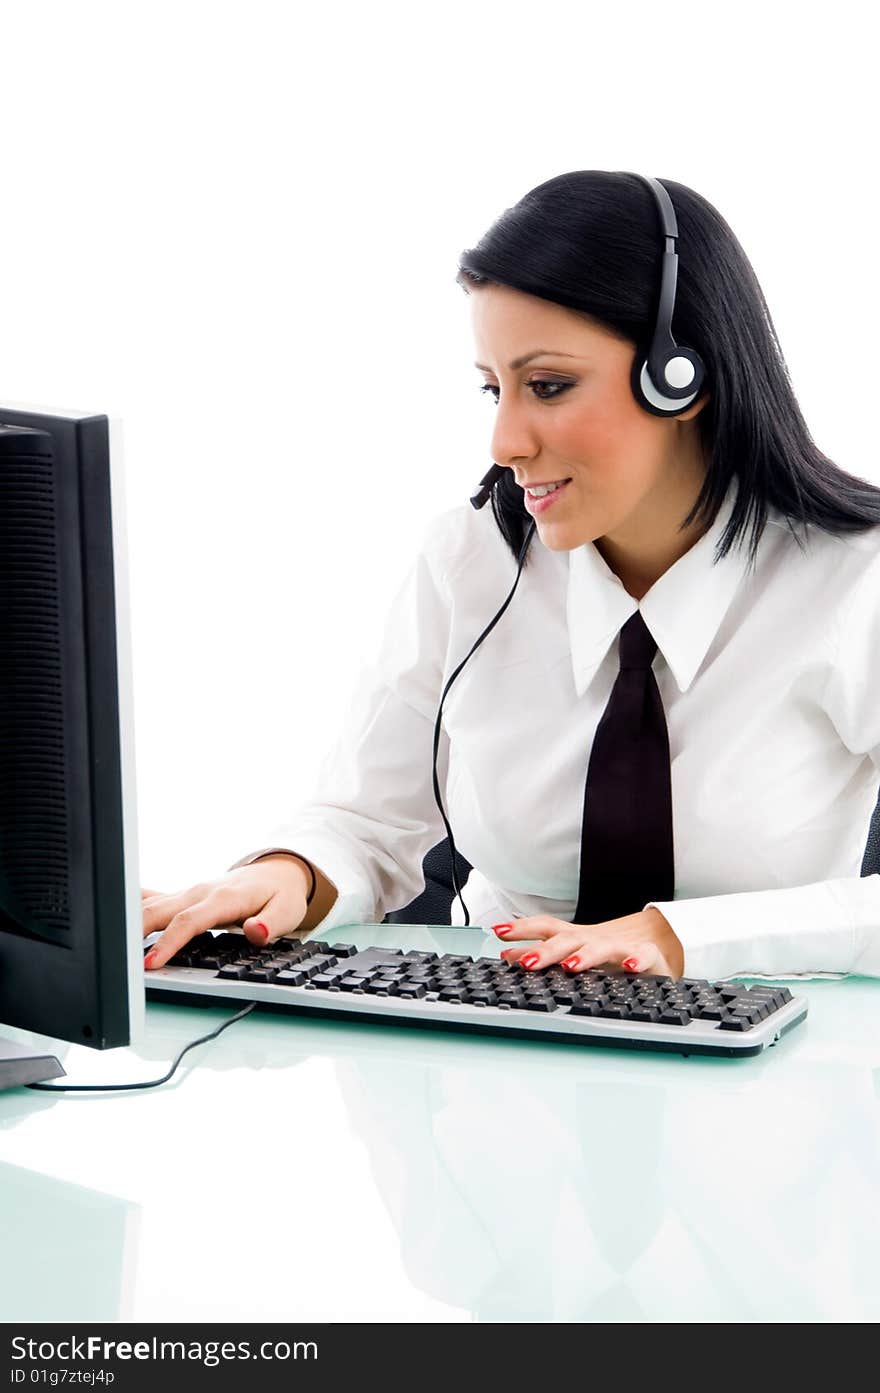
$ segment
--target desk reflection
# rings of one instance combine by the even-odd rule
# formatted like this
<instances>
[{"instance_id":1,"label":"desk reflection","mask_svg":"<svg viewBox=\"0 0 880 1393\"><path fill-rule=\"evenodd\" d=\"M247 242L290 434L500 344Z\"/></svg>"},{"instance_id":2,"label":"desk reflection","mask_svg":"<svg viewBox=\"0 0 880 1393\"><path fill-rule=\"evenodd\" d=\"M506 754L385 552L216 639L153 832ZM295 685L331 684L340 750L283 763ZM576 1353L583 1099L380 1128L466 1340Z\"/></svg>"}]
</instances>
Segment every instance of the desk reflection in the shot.
<instances>
[{"instance_id":1,"label":"desk reflection","mask_svg":"<svg viewBox=\"0 0 880 1393\"><path fill-rule=\"evenodd\" d=\"M136 1265L139 1209L126 1200L0 1162L0 1318L5 1322L81 1322L131 1319L134 1276Z\"/></svg>"},{"instance_id":2,"label":"desk reflection","mask_svg":"<svg viewBox=\"0 0 880 1393\"><path fill-rule=\"evenodd\" d=\"M202 1067L222 1067L220 1059L287 1070L311 1055L331 1058L353 1129L367 1149L374 1183L398 1234L407 1278L428 1296L469 1311L475 1321L684 1322L874 1321L880 1316L880 1292L875 1276L880 1256L880 1148L877 1125L876 983L853 979L809 984L811 1012L807 1022L763 1055L744 1060L624 1053L616 1050L298 1019L292 1030L282 1017L248 1018L248 1041L222 1036ZM341 1207L340 1228L356 1244L356 1229Z\"/></svg>"},{"instance_id":3,"label":"desk reflection","mask_svg":"<svg viewBox=\"0 0 880 1393\"><path fill-rule=\"evenodd\" d=\"M876 981L855 978L808 983L809 1019L765 1054L744 1060L625 1052L597 1047L458 1035L255 1012L185 1059L177 1076L154 1094L191 1089L204 1155L221 1155L228 1121L198 1098L217 1101L217 1088L201 1088L199 1075L238 1070L271 1072L284 1105L265 1133L297 1144L303 1125L320 1126L320 1112L307 1118L298 1109L315 1071L300 1066L320 1059L369 1161L369 1175L396 1234L407 1279L416 1290L479 1321L676 1322L872 1322L880 1318L880 1140L877 1126L880 1079ZM148 1048L136 1072L144 1077L230 1013L228 1002L205 1008L148 1004ZM339 1250L339 1262L370 1268L359 1237L358 1220L338 1186L322 1201L327 1225L318 1241ZM297 1252L306 1271L312 1254L302 1248L296 1208L272 1210L272 1249ZM450 932L417 935L408 927L401 945L458 951ZM118 1098L119 1116L141 1117L147 1099L135 1092ZM260 1242L242 1232L239 1246L249 1261L259 1262ZM71 1271L80 1268L75 1231L52 1254L69 1247ZM108 1061L108 1077L132 1077L129 1070ZM44 1107L49 1095L29 1092L27 1106ZM351 927L338 940L359 941ZM363 934L380 941L376 925Z\"/></svg>"},{"instance_id":4,"label":"desk reflection","mask_svg":"<svg viewBox=\"0 0 880 1393\"><path fill-rule=\"evenodd\" d=\"M369 1149L375 1182L398 1231L409 1277L430 1295L471 1310L476 1321L693 1321L874 1320L880 1312L875 1275L880 1248L876 1103L864 1080L847 1078L834 1066L812 1072L809 1079L751 1082L647 1083L615 1068L613 1078L558 1076L546 1060L538 1076L531 1059L513 1060L504 1080L470 1062L462 1069L395 1064L381 1058L338 1061L338 1077L353 1124Z\"/></svg>"}]
</instances>

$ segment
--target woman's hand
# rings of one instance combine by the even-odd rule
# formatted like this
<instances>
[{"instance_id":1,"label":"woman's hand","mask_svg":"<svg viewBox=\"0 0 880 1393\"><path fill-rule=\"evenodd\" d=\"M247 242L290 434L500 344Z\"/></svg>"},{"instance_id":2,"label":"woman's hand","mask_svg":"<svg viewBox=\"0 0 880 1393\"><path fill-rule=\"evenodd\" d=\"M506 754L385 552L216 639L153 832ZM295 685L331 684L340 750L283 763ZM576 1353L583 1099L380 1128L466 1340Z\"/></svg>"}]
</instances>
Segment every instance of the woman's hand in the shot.
<instances>
[{"instance_id":1,"label":"woman's hand","mask_svg":"<svg viewBox=\"0 0 880 1393\"><path fill-rule=\"evenodd\" d=\"M309 875L303 862L290 855L278 853L234 869L214 879L171 894L142 889L143 937L162 929L162 934L144 960L145 969L152 970L162 967L191 939L206 930L241 924L247 941L261 948L298 928L306 916Z\"/></svg>"},{"instance_id":2,"label":"woman's hand","mask_svg":"<svg viewBox=\"0 0 880 1393\"><path fill-rule=\"evenodd\" d=\"M595 968L625 970L679 978L684 971L684 949L671 926L659 910L650 907L642 911L610 921L588 925L577 925L545 915L521 917L492 927L498 937L507 942L517 939L538 940L527 945L503 950L501 956L528 969L542 968L557 963L574 972Z\"/></svg>"}]
</instances>

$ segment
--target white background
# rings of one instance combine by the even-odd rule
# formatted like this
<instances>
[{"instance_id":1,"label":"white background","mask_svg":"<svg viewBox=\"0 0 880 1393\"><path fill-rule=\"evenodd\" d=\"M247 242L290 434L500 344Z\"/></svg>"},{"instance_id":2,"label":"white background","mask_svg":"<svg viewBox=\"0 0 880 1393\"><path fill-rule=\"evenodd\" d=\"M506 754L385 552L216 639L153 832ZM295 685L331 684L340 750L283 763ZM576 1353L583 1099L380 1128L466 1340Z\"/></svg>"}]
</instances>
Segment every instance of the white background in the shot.
<instances>
[{"instance_id":1,"label":"white background","mask_svg":"<svg viewBox=\"0 0 880 1393\"><path fill-rule=\"evenodd\" d=\"M487 469L493 406L479 394L466 294L454 283L458 254L531 187L569 169L633 170L689 184L715 205L737 234L763 286L804 415L817 444L846 470L878 482L874 381L878 316L875 45L864 29L872 14L865 4L629 4L611 13L587 3L380 4L38 2L2 4L2 310L0 404L80 409L122 418L128 498L141 884L168 892L222 871L306 795L339 724L357 668L380 634L387 605L433 515L467 499Z\"/></svg>"}]
</instances>

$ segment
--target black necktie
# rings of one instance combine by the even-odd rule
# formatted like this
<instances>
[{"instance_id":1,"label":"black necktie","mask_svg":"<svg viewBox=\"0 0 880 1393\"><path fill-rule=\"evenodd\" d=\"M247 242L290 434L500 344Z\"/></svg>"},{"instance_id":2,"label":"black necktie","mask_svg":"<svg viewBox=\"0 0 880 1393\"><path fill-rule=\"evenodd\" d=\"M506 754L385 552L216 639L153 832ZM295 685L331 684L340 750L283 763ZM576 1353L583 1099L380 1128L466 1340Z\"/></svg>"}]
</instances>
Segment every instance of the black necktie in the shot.
<instances>
[{"instance_id":1,"label":"black necktie","mask_svg":"<svg viewBox=\"0 0 880 1393\"><path fill-rule=\"evenodd\" d=\"M620 669L594 738L585 790L578 903L571 922L581 924L599 923L640 911L650 900L671 901L674 891L674 870L671 783L668 734L661 696L651 665L657 646L638 610L620 629Z\"/></svg>"}]
</instances>

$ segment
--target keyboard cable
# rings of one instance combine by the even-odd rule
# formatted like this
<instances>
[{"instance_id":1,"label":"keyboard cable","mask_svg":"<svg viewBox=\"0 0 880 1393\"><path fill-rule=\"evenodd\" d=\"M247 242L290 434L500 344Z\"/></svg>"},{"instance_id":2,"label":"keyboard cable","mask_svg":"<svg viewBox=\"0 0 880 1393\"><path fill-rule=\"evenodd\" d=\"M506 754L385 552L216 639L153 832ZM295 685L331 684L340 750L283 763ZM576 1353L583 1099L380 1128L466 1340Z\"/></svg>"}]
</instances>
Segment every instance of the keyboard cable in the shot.
<instances>
[{"instance_id":1,"label":"keyboard cable","mask_svg":"<svg viewBox=\"0 0 880 1393\"><path fill-rule=\"evenodd\" d=\"M171 1067L166 1074L155 1080L131 1083L79 1085L75 1084L56 1084L41 1082L35 1082L24 1085L29 1088L48 1091L81 1091L128 1090L154 1087L164 1083L171 1078L184 1054L197 1045L215 1038L229 1026L255 1009L258 1003L254 1000L243 1009L227 1019L213 1031L187 1044L175 1058Z\"/></svg>"}]
</instances>

